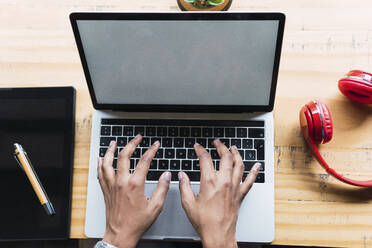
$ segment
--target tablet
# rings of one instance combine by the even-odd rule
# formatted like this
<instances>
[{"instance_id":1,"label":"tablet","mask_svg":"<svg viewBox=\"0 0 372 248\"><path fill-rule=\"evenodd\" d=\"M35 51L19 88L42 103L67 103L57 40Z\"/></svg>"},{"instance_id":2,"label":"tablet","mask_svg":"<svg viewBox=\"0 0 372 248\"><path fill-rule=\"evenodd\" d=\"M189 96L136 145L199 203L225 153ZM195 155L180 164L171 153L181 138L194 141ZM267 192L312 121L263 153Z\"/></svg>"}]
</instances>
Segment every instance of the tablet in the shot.
<instances>
[{"instance_id":1,"label":"tablet","mask_svg":"<svg viewBox=\"0 0 372 248\"><path fill-rule=\"evenodd\" d=\"M1 199L0 210L0 240L62 239L69 238L70 226L72 179L74 140L75 92L74 87L49 87L45 88L0 88L0 195ZM39 201L32 187L25 174L13 157L14 149L13 143L20 143L27 153L30 160L56 211L55 216L48 216Z\"/></svg>"}]
</instances>

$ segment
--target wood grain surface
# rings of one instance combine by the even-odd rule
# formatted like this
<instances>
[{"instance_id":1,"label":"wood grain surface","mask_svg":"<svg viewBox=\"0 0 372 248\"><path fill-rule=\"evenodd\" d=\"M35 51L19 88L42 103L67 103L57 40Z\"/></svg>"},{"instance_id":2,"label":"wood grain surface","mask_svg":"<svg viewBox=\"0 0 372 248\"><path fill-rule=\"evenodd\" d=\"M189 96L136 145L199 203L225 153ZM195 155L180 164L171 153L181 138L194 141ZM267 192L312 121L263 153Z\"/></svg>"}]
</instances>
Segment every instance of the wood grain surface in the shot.
<instances>
[{"instance_id":1,"label":"wood grain surface","mask_svg":"<svg viewBox=\"0 0 372 248\"><path fill-rule=\"evenodd\" d=\"M276 236L274 244L361 247L372 247L372 190L343 185L327 175L308 151L301 135L298 123L298 112L301 106L313 98L319 98L329 105L335 125L334 138L330 143L321 147L321 151L327 161L344 174L357 178L372 178L372 107L351 102L343 97L337 89L337 80L349 70L356 68L372 72L372 1L368 0L311 1L301 0L296 1L284 0L280 1L264 0L234 0L230 11L280 11L285 13L287 18L274 114L275 120L275 158ZM84 225L88 172L89 145L91 124L92 106L70 25L68 18L69 13L73 11L179 11L176 0L100 0L66 0L62 1L52 0L27 1L23 0L0 0L0 87L73 85L77 90L76 128L71 233L71 238L84 238Z\"/></svg>"}]
</instances>

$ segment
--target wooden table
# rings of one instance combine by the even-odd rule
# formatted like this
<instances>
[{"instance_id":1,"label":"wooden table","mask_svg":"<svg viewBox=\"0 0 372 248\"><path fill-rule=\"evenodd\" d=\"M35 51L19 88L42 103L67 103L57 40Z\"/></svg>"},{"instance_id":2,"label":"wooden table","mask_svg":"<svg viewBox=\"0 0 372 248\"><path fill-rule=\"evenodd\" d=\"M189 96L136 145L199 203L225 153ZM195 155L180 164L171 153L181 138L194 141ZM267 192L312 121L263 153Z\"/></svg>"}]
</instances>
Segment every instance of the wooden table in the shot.
<instances>
[{"instance_id":1,"label":"wooden table","mask_svg":"<svg viewBox=\"0 0 372 248\"><path fill-rule=\"evenodd\" d=\"M314 97L324 100L330 106L335 124L335 136L330 144L322 146L322 152L326 160L348 175L358 178L372 178L372 107L355 104L344 98L337 89L337 80L350 69L358 68L372 72L372 1L368 0L311 1L234 0L231 10L244 11L280 11L285 13L287 17L275 108L275 138L276 238L273 244L292 244L358 247L372 247L372 190L343 185L327 175L314 159L305 146L298 124L298 112L301 106ZM106 0L102 1L50 0L31 1L21 0L1 0L0 5L0 87L73 85L77 90L76 128L71 233L71 238L84 238L84 225L88 172L88 164L91 117L93 109L67 15L73 11L179 11L175 0Z\"/></svg>"}]
</instances>

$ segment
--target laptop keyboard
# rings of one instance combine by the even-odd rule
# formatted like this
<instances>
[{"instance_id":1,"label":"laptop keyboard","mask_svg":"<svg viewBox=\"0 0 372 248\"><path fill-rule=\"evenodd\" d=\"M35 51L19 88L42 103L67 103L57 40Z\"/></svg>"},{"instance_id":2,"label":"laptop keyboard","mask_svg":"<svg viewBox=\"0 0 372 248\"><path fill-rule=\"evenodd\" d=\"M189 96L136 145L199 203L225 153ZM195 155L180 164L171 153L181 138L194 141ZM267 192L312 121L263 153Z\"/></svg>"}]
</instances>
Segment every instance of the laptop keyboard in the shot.
<instances>
[{"instance_id":1,"label":"laptop keyboard","mask_svg":"<svg viewBox=\"0 0 372 248\"><path fill-rule=\"evenodd\" d=\"M246 178L253 165L259 161L262 165L260 171L256 179L256 183L265 183L265 178L264 127L264 121L224 121L220 120L216 121L206 120L144 120L112 119L101 119L101 126L99 156L103 158L111 140L117 141L117 148L113 165L116 170L117 162L117 155L135 135L141 134L143 137L141 142L132 155L130 162L130 171L133 172L140 158L153 143L158 140L160 143L160 147L151 163L147 177L147 181L157 181L164 171L171 171L172 175L172 181L178 181L177 175L179 171L183 171L188 174L190 181L200 181L200 170L199 161L194 151L193 147L196 142L202 145L211 155L216 170L219 170L220 158L213 144L213 140L217 138L228 147L235 145L238 149L242 157L245 168L242 180Z\"/></svg>"}]
</instances>

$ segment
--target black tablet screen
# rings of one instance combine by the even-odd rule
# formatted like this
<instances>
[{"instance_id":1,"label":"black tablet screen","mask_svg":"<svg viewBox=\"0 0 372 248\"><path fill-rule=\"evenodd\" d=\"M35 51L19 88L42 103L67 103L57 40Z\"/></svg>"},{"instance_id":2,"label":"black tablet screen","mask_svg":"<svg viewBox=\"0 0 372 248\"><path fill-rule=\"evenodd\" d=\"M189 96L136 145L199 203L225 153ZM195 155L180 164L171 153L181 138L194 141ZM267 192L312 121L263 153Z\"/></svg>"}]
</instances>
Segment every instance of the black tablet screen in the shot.
<instances>
[{"instance_id":1,"label":"black tablet screen","mask_svg":"<svg viewBox=\"0 0 372 248\"><path fill-rule=\"evenodd\" d=\"M62 239L68 237L70 225L73 147L74 125L74 89L70 87L55 87L51 88L24 88L0 89L0 195L1 199L0 210L0 240L27 239ZM39 201L26 175L17 163L13 156L15 142L21 144L27 153L42 184L57 214L53 216L48 216Z\"/></svg>"}]
</instances>

